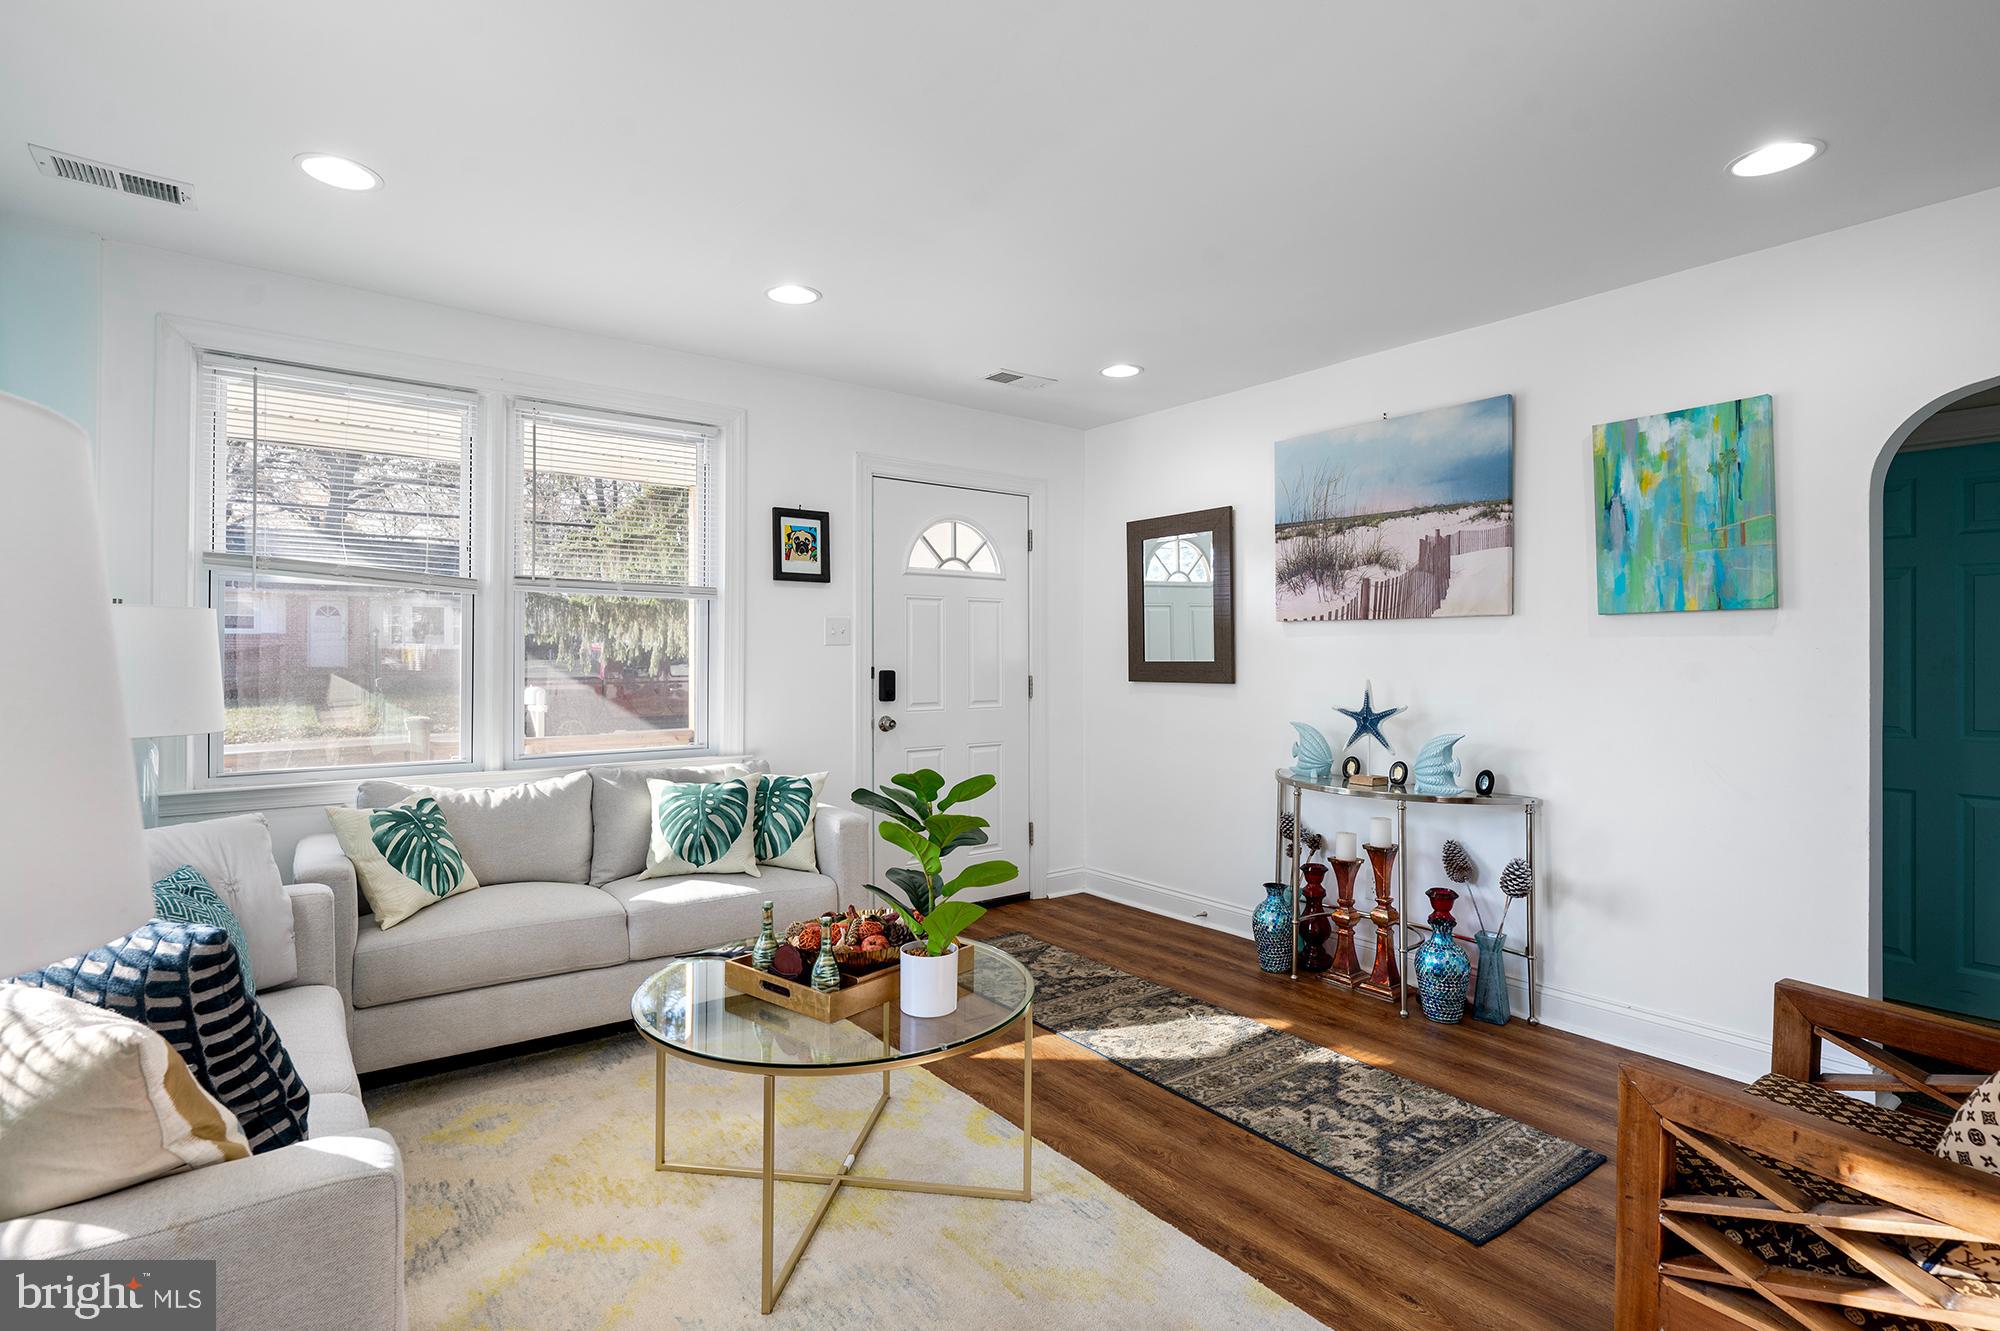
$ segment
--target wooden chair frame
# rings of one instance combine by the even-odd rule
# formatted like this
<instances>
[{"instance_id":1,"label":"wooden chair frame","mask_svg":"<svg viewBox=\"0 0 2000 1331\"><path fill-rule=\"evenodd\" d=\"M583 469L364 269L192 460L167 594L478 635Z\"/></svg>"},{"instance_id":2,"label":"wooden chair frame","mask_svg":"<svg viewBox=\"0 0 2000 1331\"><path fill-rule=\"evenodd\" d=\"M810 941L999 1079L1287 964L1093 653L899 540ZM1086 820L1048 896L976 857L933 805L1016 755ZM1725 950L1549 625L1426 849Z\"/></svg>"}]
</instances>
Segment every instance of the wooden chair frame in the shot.
<instances>
[{"instance_id":1,"label":"wooden chair frame","mask_svg":"<svg viewBox=\"0 0 2000 1331\"><path fill-rule=\"evenodd\" d=\"M1951 1326L2000 1331L2000 1300L1956 1291L1912 1261L1896 1237L2000 1243L2000 1179L1759 1096L1724 1078L1658 1064L1631 1064L1620 1069L1616 1331L1748 1327L1763 1331L1853 1331L1841 1308L1897 1314ZM1834 1091L1885 1091L1934 1102L1912 1113L1955 1106L2000 1066L2000 1029L1785 979L1775 987L1772 1072ZM1731 1220L1804 1226L1871 1274L1868 1280L1774 1266L1725 1237L1717 1221ZM1758 1194L1757 1199L1684 1195L1675 1188L1676 1147L1685 1144ZM1870 1205L1816 1203L1753 1155L1809 1172L1872 1198ZM1829 1044L1868 1065L1866 1073L1825 1073L1820 1063Z\"/></svg>"}]
</instances>

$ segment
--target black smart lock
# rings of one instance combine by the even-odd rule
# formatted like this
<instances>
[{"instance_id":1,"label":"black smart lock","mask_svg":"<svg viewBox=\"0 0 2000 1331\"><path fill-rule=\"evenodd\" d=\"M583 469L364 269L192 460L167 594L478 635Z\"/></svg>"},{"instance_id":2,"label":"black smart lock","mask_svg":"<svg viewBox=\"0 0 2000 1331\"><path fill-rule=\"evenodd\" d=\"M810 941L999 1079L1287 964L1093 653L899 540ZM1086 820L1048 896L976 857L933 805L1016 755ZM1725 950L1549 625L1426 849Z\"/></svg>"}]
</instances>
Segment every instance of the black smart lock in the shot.
<instances>
[{"instance_id":1,"label":"black smart lock","mask_svg":"<svg viewBox=\"0 0 2000 1331\"><path fill-rule=\"evenodd\" d=\"M878 690L878 701L886 703L895 701L896 694L895 689L896 672L892 669L884 669L877 672Z\"/></svg>"}]
</instances>

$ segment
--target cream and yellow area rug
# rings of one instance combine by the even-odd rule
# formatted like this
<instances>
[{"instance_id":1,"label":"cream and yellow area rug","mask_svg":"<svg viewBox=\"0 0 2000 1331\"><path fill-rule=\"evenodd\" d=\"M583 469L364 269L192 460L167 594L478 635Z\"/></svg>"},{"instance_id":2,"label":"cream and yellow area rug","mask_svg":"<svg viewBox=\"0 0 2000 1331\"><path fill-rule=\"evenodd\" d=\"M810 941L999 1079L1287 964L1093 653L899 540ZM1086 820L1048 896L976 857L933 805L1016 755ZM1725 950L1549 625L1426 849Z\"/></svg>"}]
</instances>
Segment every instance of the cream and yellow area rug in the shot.
<instances>
[{"instance_id":1,"label":"cream and yellow area rug","mask_svg":"<svg viewBox=\"0 0 2000 1331\"><path fill-rule=\"evenodd\" d=\"M397 1137L407 1171L410 1320L413 1330L623 1331L627 1328L863 1328L873 1331L1100 1328L1109 1326L1276 1331L1319 1327L1320 1323L1040 1142L1034 1152L1034 1200L1026 1203L843 1188L769 1318L758 1313L760 1183L653 1170L653 1047L631 1034L382 1088L367 1097L373 1123ZM1016 1127L919 1068L894 1074L894 1094L854 1172L1018 1187L1021 1157ZM668 1061L668 1158L756 1166L761 1152L759 1079ZM776 1147L779 1168L831 1171L874 1104L879 1076L780 1079ZM775 1247L781 1263L823 1189L780 1182Z\"/></svg>"}]
</instances>

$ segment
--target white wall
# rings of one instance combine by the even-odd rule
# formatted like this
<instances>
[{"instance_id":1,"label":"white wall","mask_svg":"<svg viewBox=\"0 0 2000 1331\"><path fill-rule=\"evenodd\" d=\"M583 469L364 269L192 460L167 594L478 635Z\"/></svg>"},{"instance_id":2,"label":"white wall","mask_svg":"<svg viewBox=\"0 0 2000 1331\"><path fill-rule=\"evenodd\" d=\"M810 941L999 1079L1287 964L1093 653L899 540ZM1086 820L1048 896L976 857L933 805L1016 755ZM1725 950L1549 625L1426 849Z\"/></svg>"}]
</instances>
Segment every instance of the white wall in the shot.
<instances>
[{"instance_id":1,"label":"white wall","mask_svg":"<svg viewBox=\"0 0 2000 1331\"><path fill-rule=\"evenodd\" d=\"M1994 191L1088 432L1082 557L1090 859L1068 882L1241 929L1272 865L1273 769L1288 762L1292 718L1347 736L1333 705L1353 706L1371 678L1377 704L1409 706L1388 728L1404 757L1434 733L1463 730L1467 777L1483 766L1546 800L1540 896L1548 1022L1739 1073L1764 1059L1772 981L1785 975L1866 992L1872 978L1871 675L1877 462L1892 435L1941 395L2000 374L2000 193ZM1499 394L1515 394L1516 613L1505 618L1280 626L1273 607L1272 442L1306 431ZM1761 393L1775 396L1781 607L1775 611L1602 617L1595 612L1591 426L1608 420ZM1127 520L1224 504L1237 508L1238 681L1234 687L1126 683L1122 544ZM1519 841L1516 821L1494 811L1413 827L1412 892L1444 882L1436 866L1441 837L1461 828L1491 884ZM1336 814L1331 801L1306 815L1319 831L1366 826L1366 803Z\"/></svg>"},{"instance_id":2,"label":"white wall","mask_svg":"<svg viewBox=\"0 0 2000 1331\"><path fill-rule=\"evenodd\" d=\"M823 646L823 618L854 615L863 584L866 515L854 512L858 454L911 458L1047 479L1050 515L1036 547L1059 569L1072 564L1082 470L1080 432L870 389L500 318L133 246L105 242L102 248L102 387L98 459L112 594L137 602L185 598L183 565L188 448L185 439L155 439L155 395L186 389L154 382L161 318L170 317L364 349L720 405L746 413L748 485L742 577L747 585L745 749L766 755L778 770L832 770L828 791L841 798L856 780L855 714L865 694L865 648ZM1082 862L1080 668L1075 594L1068 578L1050 578L1048 678L1036 696L1048 709L1050 785L1040 864L1069 867ZM769 576L769 509L779 503L829 509L833 525L834 581L826 587L773 583ZM273 813L282 860L301 832L323 827L323 815L310 807Z\"/></svg>"}]
</instances>

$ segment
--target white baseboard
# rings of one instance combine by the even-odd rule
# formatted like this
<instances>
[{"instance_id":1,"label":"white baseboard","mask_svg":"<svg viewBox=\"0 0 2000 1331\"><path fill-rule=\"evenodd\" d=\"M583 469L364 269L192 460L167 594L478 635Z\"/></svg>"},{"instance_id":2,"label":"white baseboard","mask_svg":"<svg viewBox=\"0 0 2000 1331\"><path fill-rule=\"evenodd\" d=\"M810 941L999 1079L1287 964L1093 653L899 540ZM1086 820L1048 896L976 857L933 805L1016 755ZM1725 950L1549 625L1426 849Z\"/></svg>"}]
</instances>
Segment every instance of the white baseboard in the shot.
<instances>
[{"instance_id":1,"label":"white baseboard","mask_svg":"<svg viewBox=\"0 0 2000 1331\"><path fill-rule=\"evenodd\" d=\"M1717 1027L1704 1022L1603 996L1541 985L1539 1018L1544 1024L1633 1051L1746 1081L1770 1071L1769 1037ZM1251 936L1251 907L1086 866L1050 871L1045 877L1046 896L1088 893L1167 917L1181 919L1246 939ZM1527 1012L1526 997L1519 975L1512 984L1516 1015ZM1830 1069L1849 1061L1829 1049L1825 1063ZM1852 1071L1863 1067L1855 1060Z\"/></svg>"}]
</instances>

